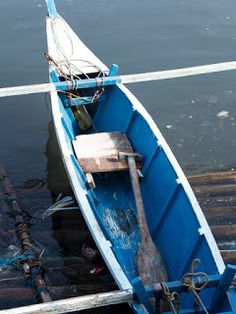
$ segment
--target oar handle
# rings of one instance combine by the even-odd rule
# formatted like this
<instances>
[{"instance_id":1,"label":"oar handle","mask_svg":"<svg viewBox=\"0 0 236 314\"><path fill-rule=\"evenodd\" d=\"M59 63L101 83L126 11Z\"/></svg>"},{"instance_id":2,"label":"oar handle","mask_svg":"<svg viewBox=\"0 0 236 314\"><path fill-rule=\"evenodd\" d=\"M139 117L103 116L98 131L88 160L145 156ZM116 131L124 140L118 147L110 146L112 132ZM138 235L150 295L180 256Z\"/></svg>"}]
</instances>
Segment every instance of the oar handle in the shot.
<instances>
[{"instance_id":1,"label":"oar handle","mask_svg":"<svg viewBox=\"0 0 236 314\"><path fill-rule=\"evenodd\" d=\"M135 158L132 156L128 156L128 163L131 181L133 189L135 200L136 205L138 213L139 222L142 238L147 236L151 236L149 234L148 227L145 215L144 208L140 185L139 178L137 170Z\"/></svg>"}]
</instances>

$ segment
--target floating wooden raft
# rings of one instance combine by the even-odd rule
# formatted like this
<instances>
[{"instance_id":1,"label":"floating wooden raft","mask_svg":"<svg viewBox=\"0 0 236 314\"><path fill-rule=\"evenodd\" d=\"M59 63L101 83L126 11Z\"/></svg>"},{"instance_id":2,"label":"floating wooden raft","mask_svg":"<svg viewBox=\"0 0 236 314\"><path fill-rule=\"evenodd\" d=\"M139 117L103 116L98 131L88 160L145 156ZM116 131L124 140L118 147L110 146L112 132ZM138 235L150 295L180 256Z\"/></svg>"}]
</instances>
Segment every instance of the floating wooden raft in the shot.
<instances>
[{"instance_id":1,"label":"floating wooden raft","mask_svg":"<svg viewBox=\"0 0 236 314\"><path fill-rule=\"evenodd\" d=\"M228 172L210 173L188 177L189 181L202 208L217 242L223 257L226 263L231 263L236 264L236 171L230 171Z\"/></svg>"}]
</instances>

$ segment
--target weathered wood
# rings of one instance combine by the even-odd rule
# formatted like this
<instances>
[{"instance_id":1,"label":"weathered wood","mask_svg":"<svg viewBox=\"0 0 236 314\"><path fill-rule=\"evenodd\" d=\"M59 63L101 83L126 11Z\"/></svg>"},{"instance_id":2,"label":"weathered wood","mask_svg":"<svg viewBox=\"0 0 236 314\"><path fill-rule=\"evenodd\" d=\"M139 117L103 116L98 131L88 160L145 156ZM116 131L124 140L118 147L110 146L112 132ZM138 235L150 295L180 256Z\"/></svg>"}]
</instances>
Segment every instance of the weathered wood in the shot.
<instances>
[{"instance_id":1,"label":"weathered wood","mask_svg":"<svg viewBox=\"0 0 236 314\"><path fill-rule=\"evenodd\" d=\"M236 193L236 184L228 184L212 185L208 184L210 185L199 185L194 187L194 191L197 196L201 196L201 194L205 194L208 196L216 196L221 195L219 196L229 195L229 196Z\"/></svg>"},{"instance_id":2,"label":"weathered wood","mask_svg":"<svg viewBox=\"0 0 236 314\"><path fill-rule=\"evenodd\" d=\"M24 287L18 288L10 288L4 287L4 289L1 288L0 291L0 299L1 297L12 298L19 298L24 297L34 299L34 292L29 288L22 288Z\"/></svg>"},{"instance_id":3,"label":"weathered wood","mask_svg":"<svg viewBox=\"0 0 236 314\"><path fill-rule=\"evenodd\" d=\"M119 152L128 152L132 154L133 150L126 135L119 132L113 132L111 133L100 133L85 135L80 135L75 138L77 139L73 141L73 145L75 150L76 156L81 167L85 173L108 172L115 171L119 171L123 170L128 169L128 165L126 161L118 160L118 156Z\"/></svg>"},{"instance_id":4,"label":"weathered wood","mask_svg":"<svg viewBox=\"0 0 236 314\"><path fill-rule=\"evenodd\" d=\"M218 245L221 250L221 253L226 263L236 263L236 207L236 171L231 171L227 172L209 173L188 177L189 181L204 212Z\"/></svg>"},{"instance_id":5,"label":"weathered wood","mask_svg":"<svg viewBox=\"0 0 236 314\"><path fill-rule=\"evenodd\" d=\"M236 250L222 250L220 251L223 258L226 259L235 259L236 261Z\"/></svg>"},{"instance_id":6,"label":"weathered wood","mask_svg":"<svg viewBox=\"0 0 236 314\"><path fill-rule=\"evenodd\" d=\"M230 183L236 183L236 171L229 171L227 172L221 172L211 173L201 174L193 176L189 176L188 179L191 184L196 185L202 184L206 185L209 184Z\"/></svg>"},{"instance_id":7,"label":"weathered wood","mask_svg":"<svg viewBox=\"0 0 236 314\"><path fill-rule=\"evenodd\" d=\"M139 274L142 280L145 285L151 285L156 282L168 281L167 272L161 254L155 245L150 235L145 215L144 207L138 175L136 166L136 162L134 157L128 155L128 163L130 175L136 206L138 213L139 226L141 235L141 241L136 258L137 266Z\"/></svg>"},{"instance_id":8,"label":"weathered wood","mask_svg":"<svg viewBox=\"0 0 236 314\"><path fill-rule=\"evenodd\" d=\"M220 195L222 194L214 195L215 196L209 195L209 196L205 194L206 195L196 195L199 202L204 209L206 208L223 207L232 207L236 206L236 195Z\"/></svg>"},{"instance_id":9,"label":"weathered wood","mask_svg":"<svg viewBox=\"0 0 236 314\"><path fill-rule=\"evenodd\" d=\"M96 187L96 185L92 174L90 173L86 173L86 177L88 184L90 188L95 189Z\"/></svg>"},{"instance_id":10,"label":"weathered wood","mask_svg":"<svg viewBox=\"0 0 236 314\"><path fill-rule=\"evenodd\" d=\"M236 206L226 206L222 205L222 207L206 207L204 208L204 212L209 224L211 225L232 224L236 224Z\"/></svg>"},{"instance_id":11,"label":"weathered wood","mask_svg":"<svg viewBox=\"0 0 236 314\"><path fill-rule=\"evenodd\" d=\"M236 240L236 225L229 225L229 224L227 225L211 226L211 229L213 233L216 238L222 240L222 239L227 240L225 239L229 240L233 239Z\"/></svg>"},{"instance_id":12,"label":"weathered wood","mask_svg":"<svg viewBox=\"0 0 236 314\"><path fill-rule=\"evenodd\" d=\"M52 314L55 313L59 314L62 313L73 312L86 309L94 308L116 304L131 302L133 297L133 294L131 290L125 290L121 291L115 291L104 293L94 294L86 296L77 297L71 298L39 304L5 310L0 311L0 314L44 314L48 313Z\"/></svg>"},{"instance_id":13,"label":"weathered wood","mask_svg":"<svg viewBox=\"0 0 236 314\"><path fill-rule=\"evenodd\" d=\"M236 69L236 61L230 61L232 62L227 62L207 65L177 69L172 70L149 72L144 73L132 74L110 77L105 77L98 81L98 79L83 80L70 82L62 82L54 84L50 83L37 84L21 86L16 86L10 87L0 88L0 97L4 97L20 95L33 94L51 92L58 90L69 90L75 86L78 88L95 87L98 85L102 85L106 86L115 84L120 83L126 84L143 82L161 80L179 78L198 75L214 73L225 71L230 71Z\"/></svg>"}]
</instances>

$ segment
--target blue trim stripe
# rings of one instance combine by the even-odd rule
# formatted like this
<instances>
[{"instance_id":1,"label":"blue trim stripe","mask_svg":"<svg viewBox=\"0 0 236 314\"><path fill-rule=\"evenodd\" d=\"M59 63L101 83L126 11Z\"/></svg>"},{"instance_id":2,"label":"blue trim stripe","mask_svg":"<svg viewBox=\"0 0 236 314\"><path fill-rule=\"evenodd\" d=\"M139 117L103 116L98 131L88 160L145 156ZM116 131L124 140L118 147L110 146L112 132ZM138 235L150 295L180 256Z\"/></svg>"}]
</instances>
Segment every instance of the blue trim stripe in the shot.
<instances>
[{"instance_id":1,"label":"blue trim stripe","mask_svg":"<svg viewBox=\"0 0 236 314\"><path fill-rule=\"evenodd\" d=\"M54 1L55 0L45 0L47 7L49 16L52 17L56 17L58 15Z\"/></svg>"}]
</instances>

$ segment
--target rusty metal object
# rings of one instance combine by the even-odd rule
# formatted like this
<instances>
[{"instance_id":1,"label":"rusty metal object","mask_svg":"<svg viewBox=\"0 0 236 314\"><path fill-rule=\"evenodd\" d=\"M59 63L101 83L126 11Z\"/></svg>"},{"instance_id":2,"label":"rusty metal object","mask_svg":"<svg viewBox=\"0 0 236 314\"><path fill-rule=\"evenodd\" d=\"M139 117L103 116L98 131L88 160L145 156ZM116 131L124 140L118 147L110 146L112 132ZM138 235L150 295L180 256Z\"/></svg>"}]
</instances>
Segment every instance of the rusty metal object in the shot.
<instances>
[{"instance_id":1,"label":"rusty metal object","mask_svg":"<svg viewBox=\"0 0 236 314\"><path fill-rule=\"evenodd\" d=\"M46 287L44 280L41 275L38 271L40 266L40 261L32 255L31 257L28 253L32 250L33 244L31 240L29 230L22 211L17 200L17 196L11 183L2 165L0 165L0 175L2 179L2 184L6 192L5 195L6 198L9 202L9 206L15 218L16 222L16 230L19 237L21 241L21 246L22 254L28 254L29 257L22 263L22 269L24 270L26 277L31 277L35 286L37 292L42 302L53 301ZM37 275L33 278L35 273Z\"/></svg>"}]
</instances>

